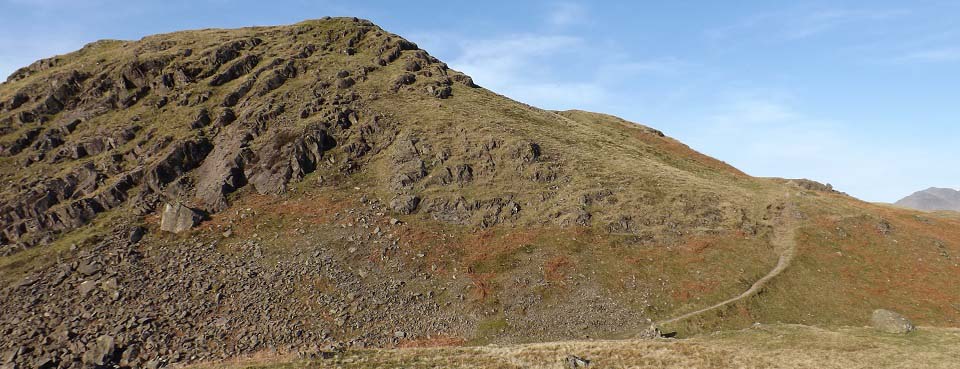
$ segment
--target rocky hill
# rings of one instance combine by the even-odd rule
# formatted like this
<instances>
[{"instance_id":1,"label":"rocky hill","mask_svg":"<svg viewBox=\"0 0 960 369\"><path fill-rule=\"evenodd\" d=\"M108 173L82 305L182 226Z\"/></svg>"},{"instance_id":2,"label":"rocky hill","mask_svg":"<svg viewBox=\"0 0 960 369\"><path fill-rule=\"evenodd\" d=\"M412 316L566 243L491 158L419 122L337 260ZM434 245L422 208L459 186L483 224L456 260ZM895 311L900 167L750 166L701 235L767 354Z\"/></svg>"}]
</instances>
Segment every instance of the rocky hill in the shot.
<instances>
[{"instance_id":1,"label":"rocky hill","mask_svg":"<svg viewBox=\"0 0 960 369\"><path fill-rule=\"evenodd\" d=\"M603 114L538 109L490 92L408 41L361 19L331 18L278 27L188 31L147 37L138 41L97 41L73 53L42 60L17 71L0 88L0 178L7 184L0 193L0 338L0 364L8 367L148 367L220 359L269 350L314 352L331 347L408 346L644 336L653 322L665 321L682 333L748 325L756 321L862 325L876 307L897 309L921 324L956 326L960 317L960 295L951 292L960 271L960 220L866 204L813 181L755 178L695 151L654 129Z\"/></svg>"},{"instance_id":2,"label":"rocky hill","mask_svg":"<svg viewBox=\"0 0 960 369\"><path fill-rule=\"evenodd\" d=\"M896 202L895 205L907 208L928 211L934 211L943 210L960 212L960 190L945 188L930 188L928 189L916 192Z\"/></svg>"}]
</instances>

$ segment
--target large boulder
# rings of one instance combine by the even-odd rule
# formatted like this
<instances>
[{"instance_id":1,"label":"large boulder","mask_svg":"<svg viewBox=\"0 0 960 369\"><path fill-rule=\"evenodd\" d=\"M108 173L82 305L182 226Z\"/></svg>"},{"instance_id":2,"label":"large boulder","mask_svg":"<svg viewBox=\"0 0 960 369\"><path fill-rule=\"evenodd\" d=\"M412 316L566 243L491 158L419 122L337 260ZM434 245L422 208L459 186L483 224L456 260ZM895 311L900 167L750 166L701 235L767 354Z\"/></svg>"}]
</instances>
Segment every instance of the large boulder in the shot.
<instances>
[{"instance_id":1,"label":"large boulder","mask_svg":"<svg viewBox=\"0 0 960 369\"><path fill-rule=\"evenodd\" d=\"M905 317L898 313L888 310L882 309L878 309L873 312L871 320L871 325L876 329L882 332L894 334L905 334L914 330L915 328L911 322Z\"/></svg>"},{"instance_id":2,"label":"large boulder","mask_svg":"<svg viewBox=\"0 0 960 369\"><path fill-rule=\"evenodd\" d=\"M191 229L201 221L203 217L201 213L180 203L172 204L166 203L162 214L160 226L161 230L176 233Z\"/></svg>"}]
</instances>

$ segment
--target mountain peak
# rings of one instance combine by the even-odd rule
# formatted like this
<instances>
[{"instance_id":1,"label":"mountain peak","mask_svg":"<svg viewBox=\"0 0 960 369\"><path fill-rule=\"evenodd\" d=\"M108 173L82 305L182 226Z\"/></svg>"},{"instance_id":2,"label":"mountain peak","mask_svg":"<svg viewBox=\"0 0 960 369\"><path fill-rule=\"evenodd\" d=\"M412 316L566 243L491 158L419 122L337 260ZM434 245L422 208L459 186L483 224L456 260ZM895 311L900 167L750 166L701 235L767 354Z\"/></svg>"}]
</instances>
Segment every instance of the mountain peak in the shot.
<instances>
[{"instance_id":1,"label":"mountain peak","mask_svg":"<svg viewBox=\"0 0 960 369\"><path fill-rule=\"evenodd\" d=\"M954 211L960 211L960 190L949 188L930 187L928 189L916 192L896 202L895 205L918 210L931 211L945 210Z\"/></svg>"}]
</instances>

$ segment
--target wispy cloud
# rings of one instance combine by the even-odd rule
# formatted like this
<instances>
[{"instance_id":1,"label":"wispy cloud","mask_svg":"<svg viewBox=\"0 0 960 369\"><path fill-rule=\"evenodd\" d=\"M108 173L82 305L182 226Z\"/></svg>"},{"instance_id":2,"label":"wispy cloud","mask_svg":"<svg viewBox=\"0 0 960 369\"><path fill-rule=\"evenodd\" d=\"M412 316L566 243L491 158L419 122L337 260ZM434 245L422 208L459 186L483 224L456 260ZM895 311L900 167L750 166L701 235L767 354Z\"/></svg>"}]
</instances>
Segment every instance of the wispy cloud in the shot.
<instances>
[{"instance_id":1,"label":"wispy cloud","mask_svg":"<svg viewBox=\"0 0 960 369\"><path fill-rule=\"evenodd\" d=\"M943 152L933 152L934 148L913 148L893 142L879 141L877 136L861 129L850 129L851 123L823 117L803 111L800 103L791 94L775 91L748 91L724 92L709 102L710 106L694 118L696 122L683 132L680 138L695 148L711 155L717 156L752 175L802 177L833 184L839 190L849 192L869 201L892 201L917 189L929 187L931 173L939 173L944 165L948 165L950 155Z\"/></svg>"},{"instance_id":2,"label":"wispy cloud","mask_svg":"<svg viewBox=\"0 0 960 369\"><path fill-rule=\"evenodd\" d=\"M567 106L602 99L605 89L591 81L585 81L572 78L561 79L549 70L556 64L549 62L553 59L574 56L585 47L584 40L576 37L555 35L521 34L492 39L474 40L460 42L458 55L449 62L450 65L472 76L477 83L496 91L526 102L547 107Z\"/></svg>"},{"instance_id":3,"label":"wispy cloud","mask_svg":"<svg viewBox=\"0 0 960 369\"><path fill-rule=\"evenodd\" d=\"M677 58L670 57L639 59L624 55L615 55L605 51L604 47L583 38L564 35L527 33L494 38L461 41L456 44L456 49L449 52L453 57L448 59L451 66L472 76L478 84L523 102L550 109L588 108L611 104L620 95L626 95L623 90L629 81L649 76L673 74L691 65ZM424 37L429 43L437 44L436 38ZM596 55L606 55L601 60Z\"/></svg>"},{"instance_id":4,"label":"wispy cloud","mask_svg":"<svg viewBox=\"0 0 960 369\"><path fill-rule=\"evenodd\" d=\"M955 62L960 62L960 47L945 47L911 52L901 57L895 59L895 61L902 62L919 62L932 63Z\"/></svg>"},{"instance_id":5,"label":"wispy cloud","mask_svg":"<svg viewBox=\"0 0 960 369\"><path fill-rule=\"evenodd\" d=\"M877 22L895 19L909 13L899 9L880 9L876 10L831 8L825 9L813 9L799 8L773 12L755 14L729 25L708 30L704 33L708 39L723 40L749 35L758 35L762 37L774 38L779 41L788 40L799 40L821 35L847 27L869 22Z\"/></svg>"},{"instance_id":6,"label":"wispy cloud","mask_svg":"<svg viewBox=\"0 0 960 369\"><path fill-rule=\"evenodd\" d=\"M586 23L588 18L588 10L583 4L570 2L559 2L557 3L551 4L551 8L548 13L547 20L548 23L555 26L566 26Z\"/></svg>"}]
</instances>

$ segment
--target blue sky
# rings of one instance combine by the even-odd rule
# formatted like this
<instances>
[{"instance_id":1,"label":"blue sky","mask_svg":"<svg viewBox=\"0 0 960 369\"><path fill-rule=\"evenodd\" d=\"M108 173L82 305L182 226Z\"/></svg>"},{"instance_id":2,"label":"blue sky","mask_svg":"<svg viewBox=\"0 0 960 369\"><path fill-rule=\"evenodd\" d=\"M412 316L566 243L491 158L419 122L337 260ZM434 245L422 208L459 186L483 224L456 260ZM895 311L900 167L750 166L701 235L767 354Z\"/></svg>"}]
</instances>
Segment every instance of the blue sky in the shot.
<instances>
[{"instance_id":1,"label":"blue sky","mask_svg":"<svg viewBox=\"0 0 960 369\"><path fill-rule=\"evenodd\" d=\"M4 75L39 58L69 52L98 39L137 39L146 35L184 29L284 24L330 15L359 16L414 41L455 68L472 75L479 84L523 102L549 109L582 109L610 113L657 128L695 148L757 176L804 177L834 184L838 189L869 201L892 201L929 186L960 187L960 144L960 2L952 1L599 1L494 1L477 2L457 1L232 1L226 0L156 1L72 0L0 0L0 74Z\"/></svg>"}]
</instances>

